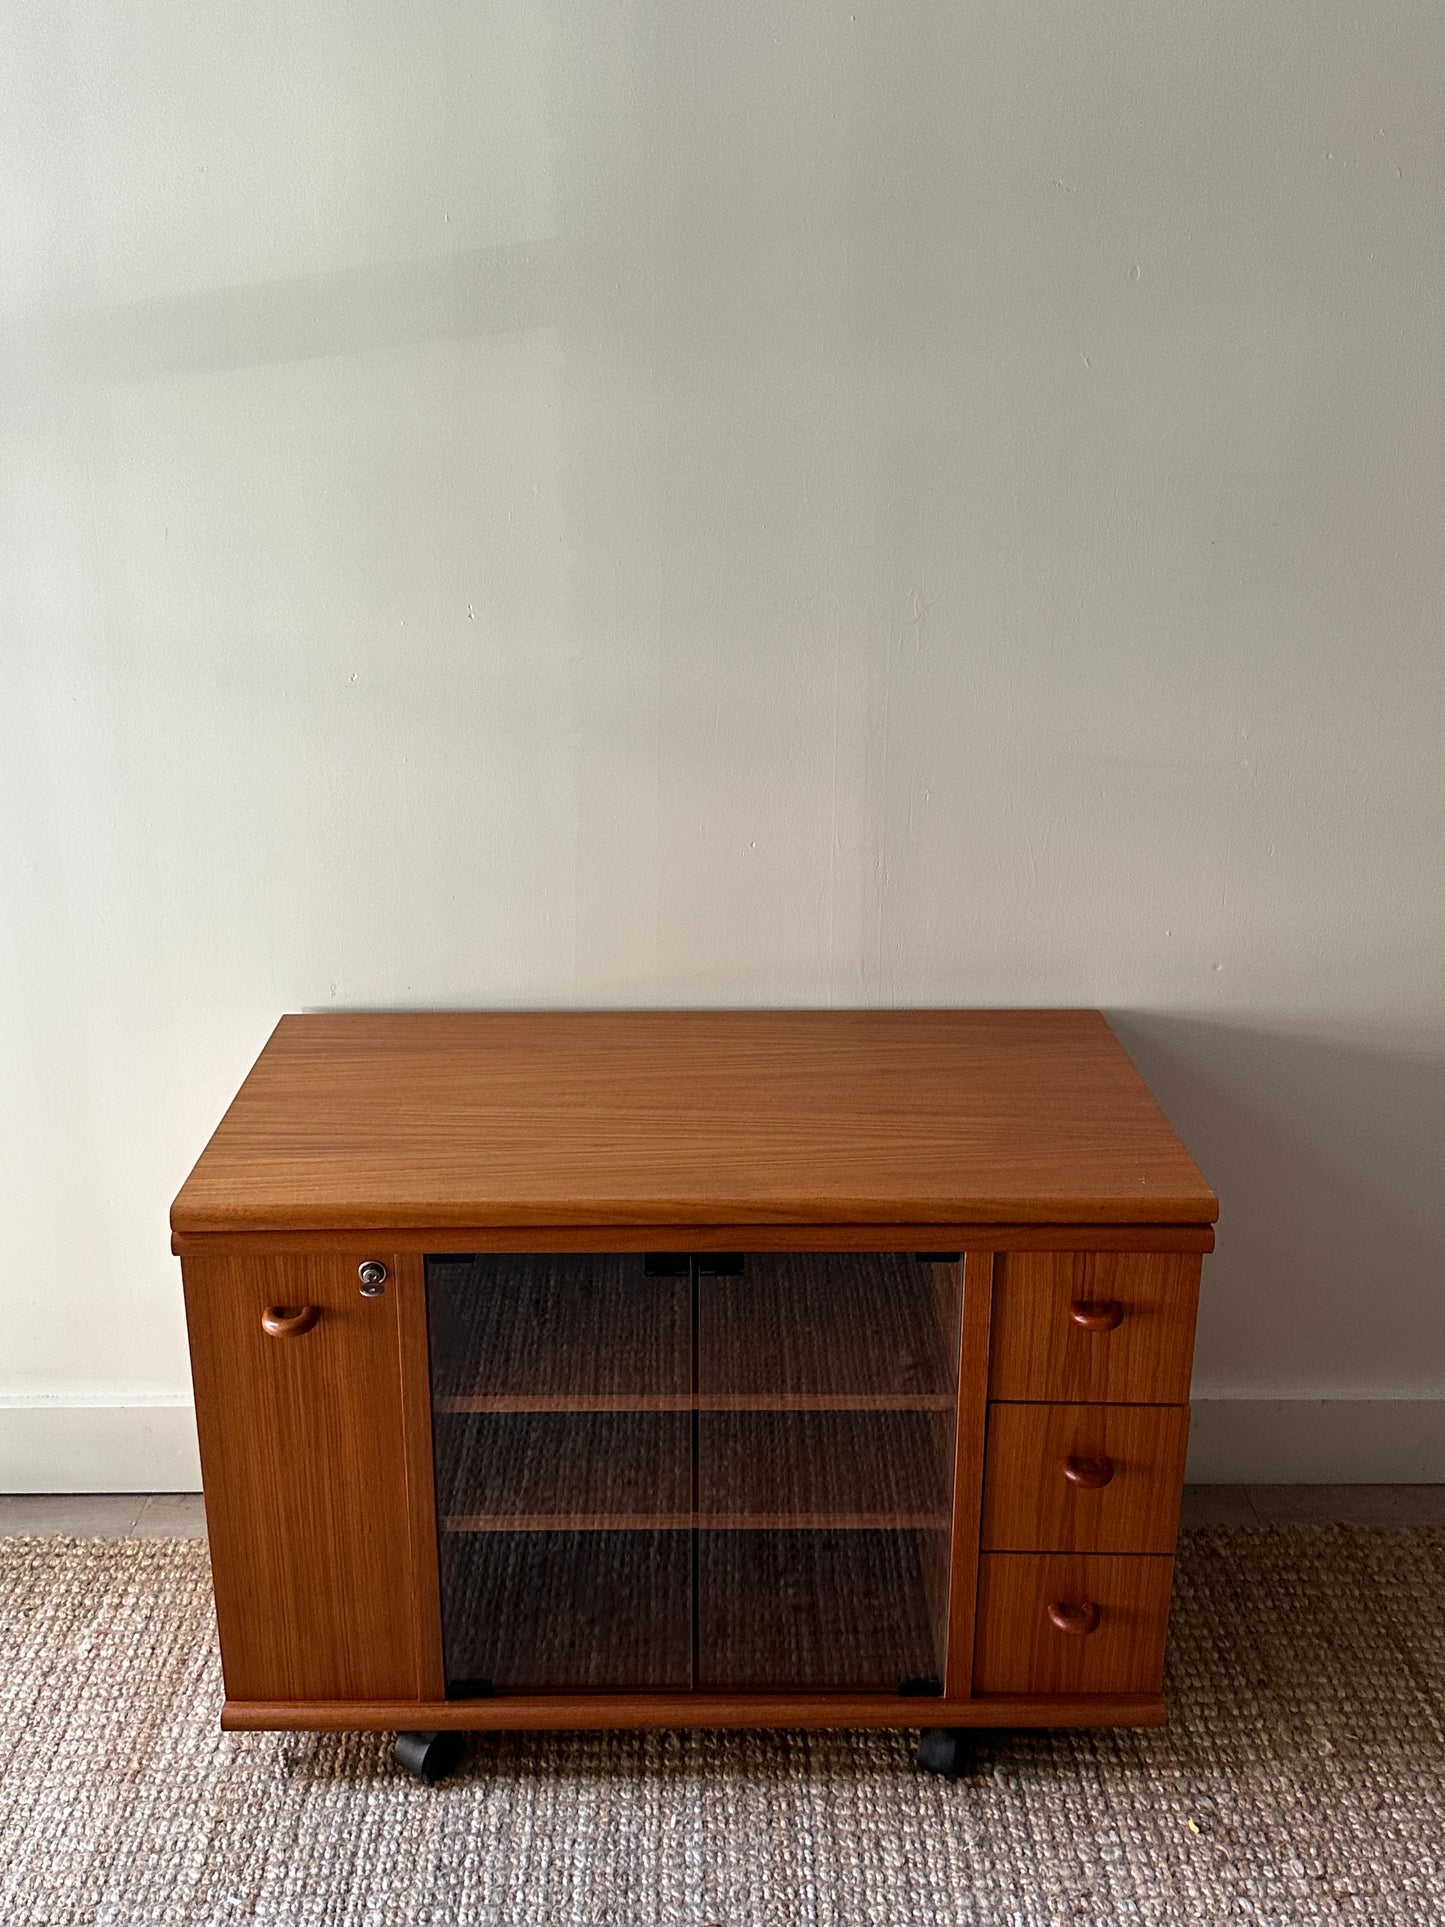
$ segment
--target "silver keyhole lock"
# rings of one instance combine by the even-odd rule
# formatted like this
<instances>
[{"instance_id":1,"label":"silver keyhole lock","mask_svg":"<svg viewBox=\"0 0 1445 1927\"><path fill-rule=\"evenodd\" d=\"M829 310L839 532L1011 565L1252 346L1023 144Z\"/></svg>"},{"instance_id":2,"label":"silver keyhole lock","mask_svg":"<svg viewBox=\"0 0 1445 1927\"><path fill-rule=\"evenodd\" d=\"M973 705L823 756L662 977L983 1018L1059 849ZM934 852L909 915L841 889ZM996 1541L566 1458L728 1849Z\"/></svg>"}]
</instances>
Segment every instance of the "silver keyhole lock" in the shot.
<instances>
[{"instance_id":1,"label":"silver keyhole lock","mask_svg":"<svg viewBox=\"0 0 1445 1927\"><path fill-rule=\"evenodd\" d=\"M386 1265L378 1261L365 1261L358 1268L361 1295L368 1297L377 1297L383 1294L387 1273Z\"/></svg>"}]
</instances>

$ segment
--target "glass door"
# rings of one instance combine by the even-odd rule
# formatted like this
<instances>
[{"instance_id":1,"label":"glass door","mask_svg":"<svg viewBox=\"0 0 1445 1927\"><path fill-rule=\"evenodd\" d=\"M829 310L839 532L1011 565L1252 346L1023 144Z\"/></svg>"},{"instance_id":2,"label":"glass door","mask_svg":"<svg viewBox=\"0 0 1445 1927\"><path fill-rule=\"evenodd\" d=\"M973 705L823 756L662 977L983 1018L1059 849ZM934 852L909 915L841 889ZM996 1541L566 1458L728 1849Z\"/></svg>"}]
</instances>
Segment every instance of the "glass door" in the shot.
<instances>
[{"instance_id":1,"label":"glass door","mask_svg":"<svg viewBox=\"0 0 1445 1927\"><path fill-rule=\"evenodd\" d=\"M744 1690L869 1689L941 1693L945 1660L962 1264L906 1254L780 1253L700 1258L698 1285L698 1533L696 1682L702 1688Z\"/></svg>"},{"instance_id":2,"label":"glass door","mask_svg":"<svg viewBox=\"0 0 1445 1927\"><path fill-rule=\"evenodd\" d=\"M444 1644L449 1693L656 1690L941 1692L945 1662L962 1264L948 1254L798 1253L428 1257L427 1278Z\"/></svg>"},{"instance_id":3,"label":"glass door","mask_svg":"<svg viewBox=\"0 0 1445 1927\"><path fill-rule=\"evenodd\" d=\"M444 1651L449 1697L511 1691L686 1690L692 1682L692 1297L689 1259L584 1255L442 1255L426 1260Z\"/></svg>"}]
</instances>

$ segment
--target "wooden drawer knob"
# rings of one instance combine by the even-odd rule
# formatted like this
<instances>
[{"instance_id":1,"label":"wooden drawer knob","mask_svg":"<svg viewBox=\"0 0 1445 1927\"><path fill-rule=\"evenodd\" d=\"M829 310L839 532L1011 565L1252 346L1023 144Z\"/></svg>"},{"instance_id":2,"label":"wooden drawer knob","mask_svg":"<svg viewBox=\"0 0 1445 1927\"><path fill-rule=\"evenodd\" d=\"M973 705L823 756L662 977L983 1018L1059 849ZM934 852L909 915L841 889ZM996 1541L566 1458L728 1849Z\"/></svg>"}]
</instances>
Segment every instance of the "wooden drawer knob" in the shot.
<instances>
[{"instance_id":1,"label":"wooden drawer knob","mask_svg":"<svg viewBox=\"0 0 1445 1927\"><path fill-rule=\"evenodd\" d=\"M1097 1333L1114 1331L1123 1320L1123 1307L1116 1301L1096 1303L1075 1299L1070 1306L1070 1318L1075 1325L1086 1331Z\"/></svg>"},{"instance_id":2,"label":"wooden drawer knob","mask_svg":"<svg viewBox=\"0 0 1445 1927\"><path fill-rule=\"evenodd\" d=\"M1097 1604L1090 1602L1071 1603L1053 1602L1048 1607L1048 1616L1055 1629L1061 1633L1073 1635L1088 1635L1096 1630L1100 1622L1100 1610Z\"/></svg>"},{"instance_id":3,"label":"wooden drawer knob","mask_svg":"<svg viewBox=\"0 0 1445 1927\"><path fill-rule=\"evenodd\" d=\"M1113 1461L1106 1456L1092 1457L1071 1455L1066 1458L1063 1469L1065 1479L1074 1486L1086 1489L1099 1489L1107 1486L1114 1476L1115 1469Z\"/></svg>"},{"instance_id":4,"label":"wooden drawer knob","mask_svg":"<svg viewBox=\"0 0 1445 1927\"><path fill-rule=\"evenodd\" d=\"M273 1305L262 1312L261 1323L263 1331L270 1336L280 1338L297 1337L310 1330L318 1321L319 1311L315 1306L305 1306L295 1309Z\"/></svg>"}]
</instances>

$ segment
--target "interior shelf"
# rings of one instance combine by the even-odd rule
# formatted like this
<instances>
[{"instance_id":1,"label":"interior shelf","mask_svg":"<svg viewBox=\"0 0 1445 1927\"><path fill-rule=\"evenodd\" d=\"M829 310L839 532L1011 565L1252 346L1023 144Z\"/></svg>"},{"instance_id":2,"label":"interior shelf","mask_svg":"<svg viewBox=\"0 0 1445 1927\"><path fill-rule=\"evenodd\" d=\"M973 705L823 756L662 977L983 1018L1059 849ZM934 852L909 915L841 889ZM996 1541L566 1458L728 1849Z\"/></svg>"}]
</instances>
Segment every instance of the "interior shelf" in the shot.
<instances>
[{"instance_id":1,"label":"interior shelf","mask_svg":"<svg viewBox=\"0 0 1445 1927\"><path fill-rule=\"evenodd\" d=\"M939 1677L943 1658L928 1603L926 1534L916 1532L708 1532L697 1533L696 1665L693 1645L692 1534L687 1532L446 1534L440 1542L448 1676L455 1696L497 1691L610 1690L897 1690L902 1683Z\"/></svg>"},{"instance_id":2,"label":"interior shelf","mask_svg":"<svg viewBox=\"0 0 1445 1927\"><path fill-rule=\"evenodd\" d=\"M845 1529L888 1527L948 1527L951 1516L953 1426L951 1416L914 1412L764 1412L711 1413L700 1418L698 1432L698 1524L703 1527Z\"/></svg>"},{"instance_id":3,"label":"interior shelf","mask_svg":"<svg viewBox=\"0 0 1445 1927\"><path fill-rule=\"evenodd\" d=\"M443 1528L449 1531L667 1528L685 1530L692 1526L692 1427L686 1414L633 1413L619 1414L556 1414L442 1417L434 1430L438 1510Z\"/></svg>"},{"instance_id":4,"label":"interior shelf","mask_svg":"<svg viewBox=\"0 0 1445 1927\"><path fill-rule=\"evenodd\" d=\"M443 1532L458 1533L587 1531L606 1532L708 1529L735 1531L814 1531L947 1530L951 1518L946 1513L850 1512L809 1513L793 1512L621 1512L615 1513L558 1511L546 1513L484 1512L447 1514L438 1521Z\"/></svg>"},{"instance_id":5,"label":"interior shelf","mask_svg":"<svg viewBox=\"0 0 1445 1927\"><path fill-rule=\"evenodd\" d=\"M951 1411L956 1397L956 1309L936 1290L935 1267L918 1265L908 1254L750 1253L738 1275L704 1276L699 1284L695 1376L689 1278L647 1273L639 1256L495 1256L428 1261L436 1410L454 1413Z\"/></svg>"},{"instance_id":6,"label":"interior shelf","mask_svg":"<svg viewBox=\"0 0 1445 1927\"><path fill-rule=\"evenodd\" d=\"M955 1402L955 1393L856 1393L717 1392L690 1394L617 1394L593 1393L538 1395L467 1393L439 1395L435 1409L448 1413L524 1414L551 1413L565 1414L655 1412L923 1412L952 1412Z\"/></svg>"},{"instance_id":7,"label":"interior shelf","mask_svg":"<svg viewBox=\"0 0 1445 1927\"><path fill-rule=\"evenodd\" d=\"M441 1535L439 1544L447 1680L453 1697L497 1691L687 1690L691 1683L692 1533L656 1530L627 1532L507 1532Z\"/></svg>"},{"instance_id":8,"label":"interior shelf","mask_svg":"<svg viewBox=\"0 0 1445 1927\"><path fill-rule=\"evenodd\" d=\"M650 1274L641 1255L499 1255L428 1258L427 1273L434 1402L441 1411L686 1411L692 1383L691 1293L688 1277Z\"/></svg>"},{"instance_id":9,"label":"interior shelf","mask_svg":"<svg viewBox=\"0 0 1445 1927\"><path fill-rule=\"evenodd\" d=\"M951 1421L924 1413L750 1413L704 1414L697 1429L697 1504L692 1505L692 1430L683 1414L475 1416L444 1418L436 1433L439 1517L443 1529L451 1532L662 1529L808 1530L947 1529L950 1522Z\"/></svg>"},{"instance_id":10,"label":"interior shelf","mask_svg":"<svg viewBox=\"0 0 1445 1927\"><path fill-rule=\"evenodd\" d=\"M738 1275L704 1276L699 1287L697 1388L701 1396L757 1399L757 1406L718 1406L713 1409L866 1409L874 1401L889 1401L873 1409L928 1409L938 1401L953 1402L957 1358L945 1332L930 1268L906 1254L800 1253L750 1254Z\"/></svg>"},{"instance_id":11,"label":"interior shelf","mask_svg":"<svg viewBox=\"0 0 1445 1927\"><path fill-rule=\"evenodd\" d=\"M702 1688L827 1690L852 1688L897 1691L902 1680L941 1675L942 1658L928 1604L925 1534L914 1532L705 1532L699 1533L697 1685Z\"/></svg>"}]
</instances>

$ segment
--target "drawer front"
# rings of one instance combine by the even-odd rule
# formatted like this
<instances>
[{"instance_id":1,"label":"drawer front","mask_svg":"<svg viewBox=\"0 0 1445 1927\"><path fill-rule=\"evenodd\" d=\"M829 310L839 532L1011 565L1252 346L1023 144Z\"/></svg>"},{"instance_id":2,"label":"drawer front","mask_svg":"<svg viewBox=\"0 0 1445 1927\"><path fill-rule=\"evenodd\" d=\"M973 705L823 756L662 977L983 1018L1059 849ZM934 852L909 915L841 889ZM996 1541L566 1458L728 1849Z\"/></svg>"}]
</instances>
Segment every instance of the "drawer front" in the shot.
<instances>
[{"instance_id":1,"label":"drawer front","mask_svg":"<svg viewBox=\"0 0 1445 1927\"><path fill-rule=\"evenodd\" d=\"M1087 1253L1008 1253L996 1259L989 1391L996 1400L1184 1404L1188 1401L1201 1260L1193 1254Z\"/></svg>"},{"instance_id":2,"label":"drawer front","mask_svg":"<svg viewBox=\"0 0 1445 1927\"><path fill-rule=\"evenodd\" d=\"M1161 1690L1173 1562L1171 1558L1106 1555L990 1553L981 1558L973 1692L978 1695L1156 1694Z\"/></svg>"},{"instance_id":3,"label":"drawer front","mask_svg":"<svg viewBox=\"0 0 1445 1927\"><path fill-rule=\"evenodd\" d=\"M1188 1407L995 1403L989 1407L981 1546L985 1551L1016 1552L1061 1551L1172 1554L1176 1542L1189 1423Z\"/></svg>"}]
</instances>

